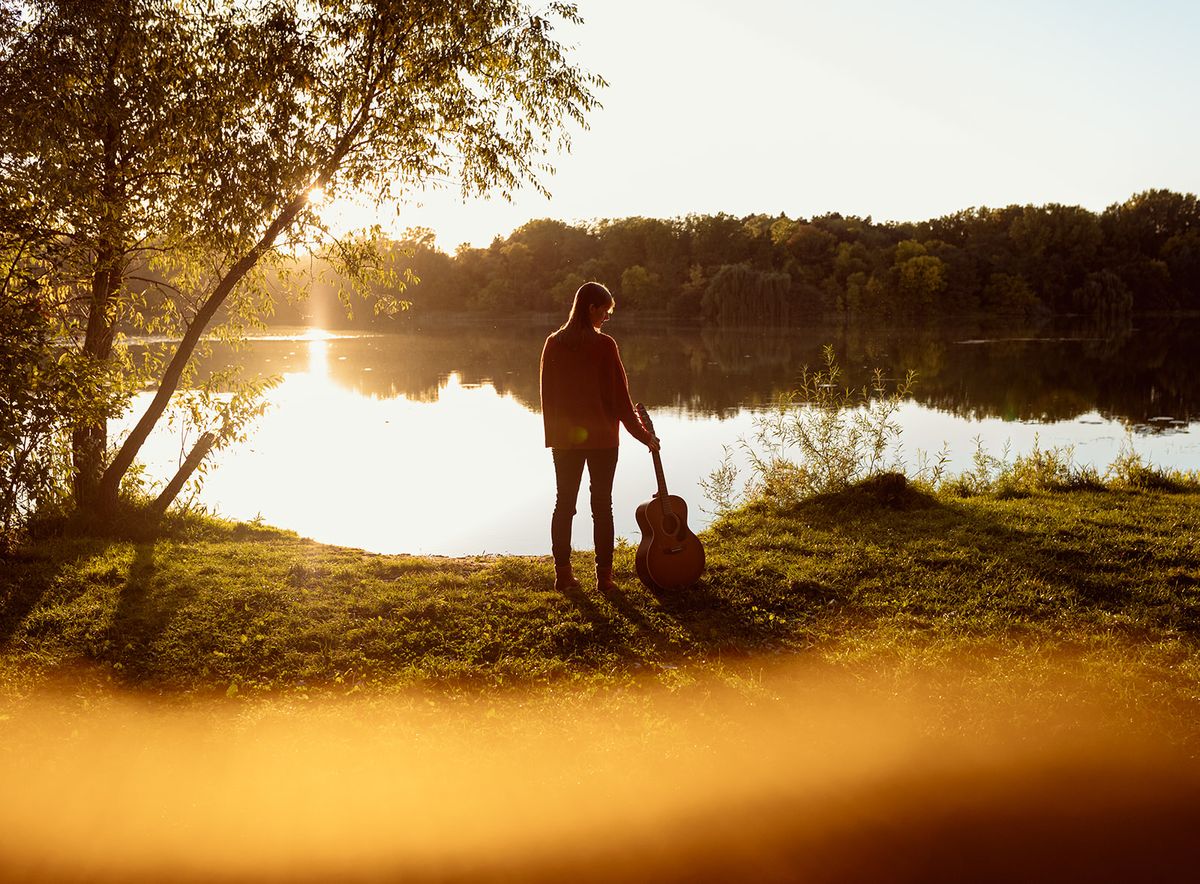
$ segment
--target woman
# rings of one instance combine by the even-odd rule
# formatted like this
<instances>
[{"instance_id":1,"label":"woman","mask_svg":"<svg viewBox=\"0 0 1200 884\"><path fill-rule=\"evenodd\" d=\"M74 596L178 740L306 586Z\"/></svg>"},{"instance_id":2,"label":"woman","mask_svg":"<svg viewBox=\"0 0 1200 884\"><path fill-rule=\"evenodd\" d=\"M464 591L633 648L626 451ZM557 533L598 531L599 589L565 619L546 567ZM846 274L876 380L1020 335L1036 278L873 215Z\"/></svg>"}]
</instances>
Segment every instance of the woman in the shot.
<instances>
[{"instance_id":1,"label":"woman","mask_svg":"<svg viewBox=\"0 0 1200 884\"><path fill-rule=\"evenodd\" d=\"M639 421L629 394L627 379L615 340L599 330L612 314L616 302L606 287L596 282L585 282L576 292L567 323L547 338L541 357L540 382L546 446L552 449L557 485L556 503L551 522L551 542L556 574L555 588L570 589L579 585L572 572L570 556L571 526L585 463L589 474L597 582L600 590L613 590L612 567L614 540L612 489L618 455L619 423L624 424L629 433L652 450L658 450L658 441Z\"/></svg>"}]
</instances>

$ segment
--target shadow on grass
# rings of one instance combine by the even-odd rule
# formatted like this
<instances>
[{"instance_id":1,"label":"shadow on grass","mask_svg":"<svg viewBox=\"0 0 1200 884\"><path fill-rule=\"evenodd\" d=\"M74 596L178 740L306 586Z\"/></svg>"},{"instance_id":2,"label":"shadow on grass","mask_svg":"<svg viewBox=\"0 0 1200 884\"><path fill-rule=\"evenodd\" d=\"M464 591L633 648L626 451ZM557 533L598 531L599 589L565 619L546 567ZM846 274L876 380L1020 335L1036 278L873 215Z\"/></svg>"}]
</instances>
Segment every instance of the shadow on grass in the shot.
<instances>
[{"instance_id":1,"label":"shadow on grass","mask_svg":"<svg viewBox=\"0 0 1200 884\"><path fill-rule=\"evenodd\" d=\"M902 600L909 614L961 617L967 605L1008 618L1051 621L1067 615L1089 619L1134 640L1166 630L1200 637L1200 596L1188 590L1188 573L1200 573L1200 551L1181 556L1177 548L1157 547L1146 538L1145 518L1100 520L1090 526L1058 517L1055 507L1067 512L1075 495L1091 494L1085 506L1098 512L1122 512L1131 502L1109 492L1064 492L1018 501L1013 508L975 505L937 498L901 483L855 487L846 492L810 498L784 510L751 509L720 529L721 543L755 562L755 570L741 572L728 564L716 578L726 593L742 589L769 603L773 592L785 610L818 616L825 611L845 613L860 605L868 610L890 594ZM818 579L787 583L777 562L804 546ZM895 562L895 580L888 580L889 563Z\"/></svg>"},{"instance_id":2,"label":"shadow on grass","mask_svg":"<svg viewBox=\"0 0 1200 884\"><path fill-rule=\"evenodd\" d=\"M298 547L280 534L260 538L275 548L244 551L248 561L271 561L274 577L226 565L227 549L219 546L195 551L195 563L183 567L166 544L66 537L0 559L0 652L109 665L123 682L213 686L246 680L282 685L351 671L384 680L445 671L482 682L534 673L595 670L802 649L856 639L879 623L925 635L1001 635L1030 628L1124 635L1136 641L1168 633L1200 637L1200 553L1147 528L1158 514L1154 499L1128 503L1145 509L1124 519L1120 497L1102 495L1068 506L1069 498L995 503L935 498L897 483L809 499L785 510L749 507L704 532L710 568L696 586L680 591L647 591L634 576L632 548L617 550L617 589L601 593L586 576L582 588L554 592L546 560L512 557L470 565L452 561L412 567L315 546Z\"/></svg>"},{"instance_id":3,"label":"shadow on grass","mask_svg":"<svg viewBox=\"0 0 1200 884\"><path fill-rule=\"evenodd\" d=\"M662 609L685 633L690 649L705 653L748 654L774 644L780 637L778 629L773 627L769 615L756 605L740 604L714 589L705 577L695 585L683 590L652 590L653 596Z\"/></svg>"},{"instance_id":4,"label":"shadow on grass","mask_svg":"<svg viewBox=\"0 0 1200 884\"><path fill-rule=\"evenodd\" d=\"M21 652L22 646L34 647L71 660L112 665L121 680L142 681L153 676L155 646L182 607L195 596L195 588L155 585L157 541L134 542L132 562L111 554L121 540L78 536L60 538L49 544L17 550L0 559L0 651ZM105 587L115 588L115 598Z\"/></svg>"},{"instance_id":5,"label":"shadow on grass","mask_svg":"<svg viewBox=\"0 0 1200 884\"><path fill-rule=\"evenodd\" d=\"M47 596L58 582L59 576L102 554L110 545L106 541L83 538L66 541L52 549L60 554L47 553L44 548L19 548L0 556L0 648L7 648L10 642L22 632L30 615L47 600Z\"/></svg>"},{"instance_id":6,"label":"shadow on grass","mask_svg":"<svg viewBox=\"0 0 1200 884\"><path fill-rule=\"evenodd\" d=\"M134 681L152 680L156 674L156 647L177 616L178 612L195 598L197 591L194 585L165 587L155 581L157 543L145 542L135 545L135 559L131 564L111 621L108 661L118 665L125 680Z\"/></svg>"},{"instance_id":7,"label":"shadow on grass","mask_svg":"<svg viewBox=\"0 0 1200 884\"><path fill-rule=\"evenodd\" d=\"M687 589L667 590L645 587L630 571L617 564L615 588L609 591L581 587L559 591L592 627L594 638L620 657L644 663L667 663L709 652L748 654L773 644L779 633L758 609L732 601L710 586L707 577Z\"/></svg>"},{"instance_id":8,"label":"shadow on grass","mask_svg":"<svg viewBox=\"0 0 1200 884\"><path fill-rule=\"evenodd\" d=\"M574 587L558 588L559 592L578 612L590 629L584 639L576 635L577 646L570 650L586 655L606 651L624 660L644 664L659 657L660 643L655 632L642 612L619 592L605 593L595 590L596 600L582 585Z\"/></svg>"}]
</instances>

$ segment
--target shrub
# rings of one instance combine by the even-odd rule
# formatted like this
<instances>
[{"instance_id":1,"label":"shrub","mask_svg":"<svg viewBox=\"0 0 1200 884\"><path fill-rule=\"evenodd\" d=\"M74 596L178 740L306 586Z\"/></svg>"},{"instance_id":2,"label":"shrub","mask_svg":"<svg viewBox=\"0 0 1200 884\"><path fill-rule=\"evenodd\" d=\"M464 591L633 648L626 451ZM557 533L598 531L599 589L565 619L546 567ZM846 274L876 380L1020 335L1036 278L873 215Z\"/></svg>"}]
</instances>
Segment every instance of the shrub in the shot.
<instances>
[{"instance_id":1,"label":"shrub","mask_svg":"<svg viewBox=\"0 0 1200 884\"><path fill-rule=\"evenodd\" d=\"M1200 475L1195 471L1186 472L1166 470L1146 463L1130 444L1126 443L1122 447L1118 456L1108 468L1106 478L1110 485L1128 490L1155 490L1177 492L1200 489Z\"/></svg>"},{"instance_id":2,"label":"shrub","mask_svg":"<svg viewBox=\"0 0 1200 884\"><path fill-rule=\"evenodd\" d=\"M977 436L972 469L948 479L941 488L944 492L963 497L986 493L990 493L1002 498L1026 496L1041 491L1103 490L1105 486L1097 470L1089 465L1078 466L1074 462L1074 446L1067 446L1042 449L1036 436L1032 450L1009 461L1009 449L1006 444L1000 456L989 454Z\"/></svg>"},{"instance_id":3,"label":"shrub","mask_svg":"<svg viewBox=\"0 0 1200 884\"><path fill-rule=\"evenodd\" d=\"M22 527L34 510L52 507L69 494L70 472L70 428L74 413L87 394L86 376L79 362L54 346L52 321L34 293L3 291L0 301L0 547Z\"/></svg>"},{"instance_id":4,"label":"shrub","mask_svg":"<svg viewBox=\"0 0 1200 884\"><path fill-rule=\"evenodd\" d=\"M799 389L780 395L773 409L754 418L754 442L739 441L748 458L751 475L740 494L736 488L738 472L729 449L722 464L702 485L705 495L716 504L717 511L728 510L743 498L785 505L813 495L845 490L856 483L898 469L900 428L895 415L913 386L915 375L910 371L903 381L890 388L877 368L870 384L856 390L842 385L842 373L831 346L824 349L825 368L814 372L804 368Z\"/></svg>"},{"instance_id":5,"label":"shrub","mask_svg":"<svg viewBox=\"0 0 1200 884\"><path fill-rule=\"evenodd\" d=\"M962 497L989 494L1002 498L1022 497L1041 492L1103 491L1110 488L1179 492L1200 490L1200 471L1164 470L1147 464L1128 444L1103 475L1093 466L1074 463L1074 446L1042 448L1036 436L1031 452L1011 458L1007 442L998 456L987 451L977 436L971 469L948 476L949 451L945 446L933 460L918 451L918 469L908 472L900 456L901 429L895 415L912 388L915 375L911 372L890 390L877 369L871 384L856 391L841 385L841 372L831 347L825 347L825 370L803 373L800 388L779 397L774 409L754 418L754 441L738 440L749 464L750 476L741 489L733 449L726 447L723 462L700 486L717 514L728 512L741 503L758 502L785 507L816 495L849 491L875 498L912 483L911 494L936 493Z\"/></svg>"}]
</instances>

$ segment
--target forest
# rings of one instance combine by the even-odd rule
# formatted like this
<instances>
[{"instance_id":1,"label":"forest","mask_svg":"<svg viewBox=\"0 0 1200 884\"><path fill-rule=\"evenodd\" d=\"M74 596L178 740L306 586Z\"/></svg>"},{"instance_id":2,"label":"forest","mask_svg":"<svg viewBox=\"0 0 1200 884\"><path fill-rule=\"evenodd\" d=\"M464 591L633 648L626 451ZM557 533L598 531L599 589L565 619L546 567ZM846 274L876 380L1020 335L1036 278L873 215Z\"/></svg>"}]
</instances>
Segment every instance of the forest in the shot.
<instances>
[{"instance_id":1,"label":"forest","mask_svg":"<svg viewBox=\"0 0 1200 884\"><path fill-rule=\"evenodd\" d=\"M672 219L634 217L573 225L555 220L533 220L485 248L459 247L452 256L436 247L431 231L415 230L407 241L382 244L392 283L375 287L375 295L395 295L411 304L408 317L453 314L563 313L579 284L592 278L608 284L621 308L723 325L756 324L784 325L816 320L913 319L983 316L1021 320L1068 313L1112 321L1136 313L1200 310L1200 206L1195 195L1150 189L1097 214L1082 207L1057 204L972 208L924 222L882 222L834 213L805 219L778 215L693 215ZM311 323L327 327L372 325L394 321L377 317L368 294L352 294L319 260L305 255L278 278L274 323ZM407 275L408 282L400 292L394 281Z\"/></svg>"}]
</instances>

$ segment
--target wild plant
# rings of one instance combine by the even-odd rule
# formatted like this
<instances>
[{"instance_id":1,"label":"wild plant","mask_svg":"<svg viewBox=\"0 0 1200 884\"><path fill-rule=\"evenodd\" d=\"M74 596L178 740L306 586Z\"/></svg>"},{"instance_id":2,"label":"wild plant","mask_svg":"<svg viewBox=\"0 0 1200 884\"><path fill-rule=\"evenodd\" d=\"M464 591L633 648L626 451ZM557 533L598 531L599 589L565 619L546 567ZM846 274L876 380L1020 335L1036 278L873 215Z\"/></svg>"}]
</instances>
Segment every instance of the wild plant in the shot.
<instances>
[{"instance_id":1,"label":"wild plant","mask_svg":"<svg viewBox=\"0 0 1200 884\"><path fill-rule=\"evenodd\" d=\"M1036 436L1033 447L1028 454L1017 457L1005 478L1005 485L997 490L1001 492L1030 493L1037 491L1060 491L1103 487L1095 470L1089 466L1077 466L1074 461L1074 445L1042 449Z\"/></svg>"},{"instance_id":2,"label":"wild plant","mask_svg":"<svg viewBox=\"0 0 1200 884\"><path fill-rule=\"evenodd\" d=\"M959 496L966 497L987 493L1002 497L1024 496L1040 491L1100 490L1105 486L1096 469L1089 465L1076 465L1074 458L1074 445L1041 448L1039 437L1035 436L1033 447L1029 453L1017 456L1010 461L1010 444L1006 442L999 457L986 450L979 436L973 440L976 447L972 460L972 468L949 479L942 487L943 491Z\"/></svg>"},{"instance_id":3,"label":"wild plant","mask_svg":"<svg viewBox=\"0 0 1200 884\"><path fill-rule=\"evenodd\" d=\"M1130 439L1126 438L1123 442L1117 457L1109 466L1104 476L1110 485L1123 489L1142 490L1185 491L1200 489L1200 472L1190 471L1166 470L1148 463L1143 458L1134 448Z\"/></svg>"},{"instance_id":4,"label":"wild plant","mask_svg":"<svg viewBox=\"0 0 1200 884\"><path fill-rule=\"evenodd\" d=\"M987 451L980 436L976 436L973 440L975 450L972 456L972 468L950 477L940 486L940 490L962 497L968 497L993 491L1000 479L1010 467L1008 460L1010 455L1010 443L1006 441L999 456L993 454Z\"/></svg>"},{"instance_id":5,"label":"wild plant","mask_svg":"<svg viewBox=\"0 0 1200 884\"><path fill-rule=\"evenodd\" d=\"M857 389L844 386L842 372L831 345L824 348L824 369L803 369L798 389L781 394L772 409L755 417L753 440L739 439L751 473L742 490L736 489L740 471L733 462L733 452L727 448L722 465L700 485L719 513L744 500L760 499L784 506L812 495L843 490L856 483L898 468L901 430L896 414L915 383L914 371L890 388L880 369L874 371L871 382Z\"/></svg>"}]
</instances>

